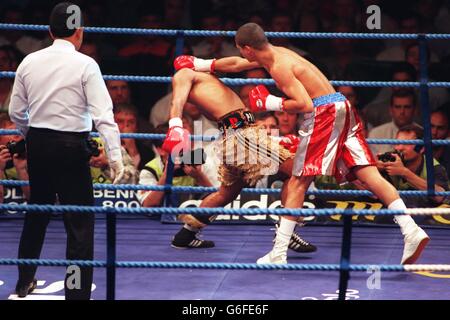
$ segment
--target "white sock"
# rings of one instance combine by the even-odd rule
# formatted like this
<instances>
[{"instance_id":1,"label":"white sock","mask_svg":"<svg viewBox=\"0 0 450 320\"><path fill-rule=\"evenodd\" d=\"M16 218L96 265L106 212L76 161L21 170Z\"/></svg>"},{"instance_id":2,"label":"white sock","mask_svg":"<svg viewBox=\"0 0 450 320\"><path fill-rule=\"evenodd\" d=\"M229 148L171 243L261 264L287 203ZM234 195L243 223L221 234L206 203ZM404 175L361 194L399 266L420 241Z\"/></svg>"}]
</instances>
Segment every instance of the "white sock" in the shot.
<instances>
[{"instance_id":1,"label":"white sock","mask_svg":"<svg viewBox=\"0 0 450 320\"><path fill-rule=\"evenodd\" d=\"M398 216L394 216L394 220L400 227L403 235L404 235L412 228L416 226L416 224L412 217L408 215L396 215ZM388 209L395 210L403 210L407 208L402 199L399 198L391 203L390 205L389 203Z\"/></svg>"},{"instance_id":2,"label":"white sock","mask_svg":"<svg viewBox=\"0 0 450 320\"><path fill-rule=\"evenodd\" d=\"M297 224L297 222L285 218L281 218L280 221L280 225L277 231L276 240L275 246L276 244L281 242L286 248L285 247L286 252L289 244L289 242L291 237Z\"/></svg>"},{"instance_id":3,"label":"white sock","mask_svg":"<svg viewBox=\"0 0 450 320\"><path fill-rule=\"evenodd\" d=\"M190 231L197 233L199 230L200 229L191 226L185 223L184 226L184 228Z\"/></svg>"}]
</instances>

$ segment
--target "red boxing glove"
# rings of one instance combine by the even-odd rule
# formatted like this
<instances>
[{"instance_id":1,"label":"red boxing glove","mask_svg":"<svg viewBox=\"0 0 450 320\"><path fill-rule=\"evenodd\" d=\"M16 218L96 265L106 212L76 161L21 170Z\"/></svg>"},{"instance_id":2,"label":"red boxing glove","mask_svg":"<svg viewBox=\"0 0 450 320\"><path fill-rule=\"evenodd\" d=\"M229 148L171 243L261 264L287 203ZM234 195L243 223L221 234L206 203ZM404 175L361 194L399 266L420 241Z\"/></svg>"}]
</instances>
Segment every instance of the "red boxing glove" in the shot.
<instances>
[{"instance_id":1,"label":"red boxing glove","mask_svg":"<svg viewBox=\"0 0 450 320\"><path fill-rule=\"evenodd\" d=\"M300 138L297 136L293 134L288 134L284 136L283 136L280 141L279 144L288 150L292 153L296 153L298 146L300 142Z\"/></svg>"},{"instance_id":2,"label":"red boxing glove","mask_svg":"<svg viewBox=\"0 0 450 320\"><path fill-rule=\"evenodd\" d=\"M215 59L208 59L208 60L197 58L193 56L186 55L182 55L177 57L174 61L174 67L177 71L184 68L193 69L191 70L202 72L207 72L214 73L215 63Z\"/></svg>"},{"instance_id":3,"label":"red boxing glove","mask_svg":"<svg viewBox=\"0 0 450 320\"><path fill-rule=\"evenodd\" d=\"M250 108L252 112L273 111L283 111L284 105L284 98L277 97L273 95L272 96L264 85L258 85L249 92L249 98Z\"/></svg>"},{"instance_id":4,"label":"red boxing glove","mask_svg":"<svg viewBox=\"0 0 450 320\"><path fill-rule=\"evenodd\" d=\"M174 118L169 121L169 130L163 143L162 148L163 150L176 156L181 155L182 151L184 153L190 150L190 134L187 130L182 127L182 120L179 118Z\"/></svg>"}]
</instances>

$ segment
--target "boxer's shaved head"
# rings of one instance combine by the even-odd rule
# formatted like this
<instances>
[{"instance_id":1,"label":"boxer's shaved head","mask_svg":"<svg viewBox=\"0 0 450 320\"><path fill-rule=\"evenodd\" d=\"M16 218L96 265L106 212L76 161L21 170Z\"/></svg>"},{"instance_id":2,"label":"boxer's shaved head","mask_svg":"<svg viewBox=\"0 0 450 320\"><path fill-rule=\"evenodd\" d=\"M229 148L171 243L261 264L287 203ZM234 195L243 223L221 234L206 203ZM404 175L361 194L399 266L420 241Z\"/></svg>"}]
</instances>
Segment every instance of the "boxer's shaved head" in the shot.
<instances>
[{"instance_id":1,"label":"boxer's shaved head","mask_svg":"<svg viewBox=\"0 0 450 320\"><path fill-rule=\"evenodd\" d=\"M263 49L268 43L267 37L265 35L264 31L258 24L254 23L248 23L243 25L238 29L235 37L235 41L238 46L242 48L246 46L259 50Z\"/></svg>"}]
</instances>

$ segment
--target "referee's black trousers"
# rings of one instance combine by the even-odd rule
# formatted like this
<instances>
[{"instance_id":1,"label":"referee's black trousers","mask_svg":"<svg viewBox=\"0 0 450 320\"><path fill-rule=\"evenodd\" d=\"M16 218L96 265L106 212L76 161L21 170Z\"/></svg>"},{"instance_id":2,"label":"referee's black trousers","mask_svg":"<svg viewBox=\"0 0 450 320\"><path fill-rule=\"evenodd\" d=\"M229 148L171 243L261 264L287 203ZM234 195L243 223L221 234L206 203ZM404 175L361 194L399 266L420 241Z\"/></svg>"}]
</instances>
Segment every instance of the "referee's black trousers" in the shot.
<instances>
[{"instance_id":1,"label":"referee's black trousers","mask_svg":"<svg viewBox=\"0 0 450 320\"><path fill-rule=\"evenodd\" d=\"M55 204L57 199L61 205L94 205L92 181L90 173L89 158L86 140L88 133L79 133L55 131L46 129L30 128L26 138L27 146L28 169L30 184L30 204ZM66 259L75 260L92 260L94 245L94 214L88 213L68 213L62 214L67 235ZM25 219L19 247L19 258L26 259L39 259L45 236L47 226L51 217L51 213L37 213L27 212ZM69 300L90 299L93 274L92 267L71 267L67 269L65 280L65 297ZM37 267L21 265L19 269L19 276L18 285L24 285L33 281Z\"/></svg>"}]
</instances>

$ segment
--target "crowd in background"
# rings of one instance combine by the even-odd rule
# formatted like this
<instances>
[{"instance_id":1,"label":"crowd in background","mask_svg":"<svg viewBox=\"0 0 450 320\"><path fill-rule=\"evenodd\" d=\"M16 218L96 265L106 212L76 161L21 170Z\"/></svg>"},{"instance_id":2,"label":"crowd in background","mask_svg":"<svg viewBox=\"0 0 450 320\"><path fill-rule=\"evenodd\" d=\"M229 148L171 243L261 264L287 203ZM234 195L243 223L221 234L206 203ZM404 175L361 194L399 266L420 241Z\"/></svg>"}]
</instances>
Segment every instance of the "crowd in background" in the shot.
<instances>
[{"instance_id":1,"label":"crowd in background","mask_svg":"<svg viewBox=\"0 0 450 320\"><path fill-rule=\"evenodd\" d=\"M162 29L236 30L241 24L249 21L258 23L267 31L335 32L450 33L450 1L415 0L411 1L357 0L233 0L202 0L126 1L88 0L75 2L83 9L85 26L128 27ZM313 62L332 80L420 81L419 44L414 40L299 39L293 38L271 38L272 44L287 47ZM80 51L96 60L104 74L114 74L168 76L174 73L172 64L175 54L175 37L85 33L85 39ZM405 139L419 139L423 137L421 110L422 104L417 90L405 88L359 88L346 86L335 88L346 96L357 109L363 121L363 127L368 138ZM115 119L122 133L139 132L166 133L171 95L170 84L109 80L106 84L114 105ZM405 145L371 145L374 155L397 150L395 161L378 161L378 168L387 175L398 189L426 189L426 171L423 149ZM138 139L122 139L122 152L130 173L127 183L164 184L166 171L165 164L167 157L158 142ZM0 71L15 71L24 56L52 44L47 32L0 30ZM0 23L48 24L47 17L56 1L43 1L17 0L0 3ZM202 58L216 58L239 55L231 37L187 37L182 52ZM450 91L444 88L430 88L429 103L433 139L448 139L450 135L449 125ZM450 81L450 46L447 41L429 41L427 50L429 81ZM202 167L186 165L178 167L178 183L185 185L218 186L218 180L213 161ZM27 180L24 162L7 150L6 145L14 137L0 135L0 178ZM278 129L279 135L296 134L302 119L301 115L276 112L258 116L258 124L269 129ZM450 147L434 147L436 191L449 189L447 173L450 169ZM6 129L14 128L7 114L13 79L0 77L0 127ZM201 123L202 131L217 128L215 123L202 116L194 105L185 105L184 126L193 133L195 124ZM100 154L91 158L93 182L110 183L108 163L99 140ZM366 23L369 16L365 9L371 5L378 5L381 9L381 30L369 30ZM143 192L138 195L144 206L157 206L161 204L163 192ZM428 206L445 202L443 196L430 199L419 199L410 206ZM261 68L237 75L243 78L267 78L268 74ZM234 88L246 104L252 84ZM319 179L315 187L329 187L331 181ZM237 77L219 74L218 76Z\"/></svg>"}]
</instances>

